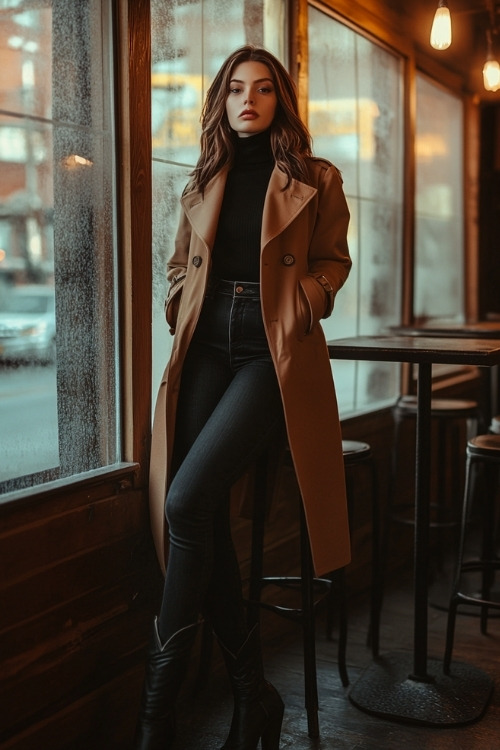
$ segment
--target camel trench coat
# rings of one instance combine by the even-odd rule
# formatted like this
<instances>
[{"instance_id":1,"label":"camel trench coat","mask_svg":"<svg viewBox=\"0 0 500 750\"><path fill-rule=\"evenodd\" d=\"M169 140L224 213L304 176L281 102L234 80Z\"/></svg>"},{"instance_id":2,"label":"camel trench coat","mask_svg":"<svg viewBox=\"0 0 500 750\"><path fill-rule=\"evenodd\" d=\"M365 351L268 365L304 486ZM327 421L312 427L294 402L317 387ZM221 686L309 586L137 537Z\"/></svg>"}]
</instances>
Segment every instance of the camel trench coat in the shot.
<instances>
[{"instance_id":1,"label":"camel trench coat","mask_svg":"<svg viewBox=\"0 0 500 750\"><path fill-rule=\"evenodd\" d=\"M261 238L261 304L265 328L282 395L287 435L305 511L316 574L322 575L345 565L350 561L350 545L339 417L328 351L319 319L331 314L335 295L347 278L351 265L346 239L349 215L338 170L325 160L309 158L309 185L294 179L285 190L286 176L276 166L272 172L264 204ZM160 385L154 416L150 470L150 513L153 536L161 567L165 570L168 547L164 505L168 485L177 405L183 362L199 316L211 267L211 258L228 170L224 168L209 184L202 195L197 192L186 192L181 199L182 211L173 254L168 263L169 293L165 304L167 319L175 336L171 354ZM325 278L332 288L328 295L324 288Z\"/></svg>"}]
</instances>

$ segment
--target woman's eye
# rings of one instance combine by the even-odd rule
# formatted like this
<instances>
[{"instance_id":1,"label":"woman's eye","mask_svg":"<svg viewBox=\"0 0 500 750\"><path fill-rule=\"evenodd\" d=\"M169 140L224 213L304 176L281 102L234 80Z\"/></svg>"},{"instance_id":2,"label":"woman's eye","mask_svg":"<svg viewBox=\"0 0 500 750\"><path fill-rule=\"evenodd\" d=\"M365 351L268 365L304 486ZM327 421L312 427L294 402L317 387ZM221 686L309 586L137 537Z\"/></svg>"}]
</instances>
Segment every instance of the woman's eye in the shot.
<instances>
[{"instance_id":1,"label":"woman's eye","mask_svg":"<svg viewBox=\"0 0 500 750\"><path fill-rule=\"evenodd\" d=\"M263 94L271 93L272 91L272 89L268 87L261 87L259 90L260 93L265 93Z\"/></svg>"},{"instance_id":2,"label":"woman's eye","mask_svg":"<svg viewBox=\"0 0 500 750\"><path fill-rule=\"evenodd\" d=\"M240 93L241 89L237 87L231 87L230 89L230 93L235 94Z\"/></svg>"}]
</instances>

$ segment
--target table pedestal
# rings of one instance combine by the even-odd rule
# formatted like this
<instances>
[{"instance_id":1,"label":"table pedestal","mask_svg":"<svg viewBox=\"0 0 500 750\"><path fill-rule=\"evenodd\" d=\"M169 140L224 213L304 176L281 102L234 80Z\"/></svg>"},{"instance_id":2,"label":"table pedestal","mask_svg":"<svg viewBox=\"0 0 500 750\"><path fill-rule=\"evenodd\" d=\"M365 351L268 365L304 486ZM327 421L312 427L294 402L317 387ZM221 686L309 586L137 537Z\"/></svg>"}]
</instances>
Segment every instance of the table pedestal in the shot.
<instances>
[{"instance_id":1,"label":"table pedestal","mask_svg":"<svg viewBox=\"0 0 500 750\"><path fill-rule=\"evenodd\" d=\"M493 690L493 680L483 671L471 665L453 661L449 675L444 675L442 669L442 660L427 660L427 681L412 678L413 662L411 654L401 653L392 653L379 658L369 666L350 690L349 697L352 703L361 710L389 720L443 727L470 723L480 718L484 712Z\"/></svg>"}]
</instances>

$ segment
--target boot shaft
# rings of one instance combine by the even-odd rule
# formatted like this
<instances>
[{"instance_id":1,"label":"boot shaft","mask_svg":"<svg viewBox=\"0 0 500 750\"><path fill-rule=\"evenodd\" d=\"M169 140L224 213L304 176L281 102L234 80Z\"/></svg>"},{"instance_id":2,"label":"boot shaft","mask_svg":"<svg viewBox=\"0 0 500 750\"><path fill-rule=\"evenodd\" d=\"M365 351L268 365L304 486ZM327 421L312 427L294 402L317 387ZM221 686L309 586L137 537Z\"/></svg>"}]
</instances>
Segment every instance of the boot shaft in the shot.
<instances>
[{"instance_id":1,"label":"boot shaft","mask_svg":"<svg viewBox=\"0 0 500 750\"><path fill-rule=\"evenodd\" d=\"M190 655L196 634L198 622L177 631L164 645L160 641L157 621L155 617L147 658L141 706L134 744L134 750L169 750L172 745L175 734L175 703L187 670Z\"/></svg>"}]
</instances>

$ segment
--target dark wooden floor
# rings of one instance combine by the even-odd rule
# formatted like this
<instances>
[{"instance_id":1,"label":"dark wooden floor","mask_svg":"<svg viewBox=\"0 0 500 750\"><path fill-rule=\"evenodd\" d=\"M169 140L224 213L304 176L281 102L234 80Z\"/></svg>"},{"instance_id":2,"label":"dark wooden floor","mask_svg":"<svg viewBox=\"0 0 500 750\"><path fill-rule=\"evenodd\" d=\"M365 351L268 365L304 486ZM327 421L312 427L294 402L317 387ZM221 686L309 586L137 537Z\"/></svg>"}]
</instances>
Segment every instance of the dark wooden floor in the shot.
<instances>
[{"instance_id":1,"label":"dark wooden floor","mask_svg":"<svg viewBox=\"0 0 500 750\"><path fill-rule=\"evenodd\" d=\"M442 750L500 750L500 692L495 689L482 719L471 724L449 728L439 728L388 721L368 714L355 707L349 699L349 688L342 688L336 665L336 643L325 640L321 612L318 618L317 649L321 738L313 741L307 735L306 716L303 701L302 654L300 630L272 614L264 613L262 625L265 651L266 675L280 691L286 707L280 748L299 750L398 750L402 748ZM216 656L214 669L205 688L197 695L186 694L180 702L179 733L176 750L219 750L229 725L232 705L226 676ZM412 652L413 612L411 574L402 573L386 590L381 631L381 655L400 650ZM478 617L465 614L458 618L453 660L466 662L481 668L496 681L500 680L500 618L491 617L488 636L480 635ZM351 686L371 662L371 652L366 646L368 602L364 597L349 603L348 668ZM447 612L434 607L429 607L429 657L442 659Z\"/></svg>"}]
</instances>

